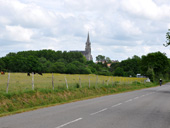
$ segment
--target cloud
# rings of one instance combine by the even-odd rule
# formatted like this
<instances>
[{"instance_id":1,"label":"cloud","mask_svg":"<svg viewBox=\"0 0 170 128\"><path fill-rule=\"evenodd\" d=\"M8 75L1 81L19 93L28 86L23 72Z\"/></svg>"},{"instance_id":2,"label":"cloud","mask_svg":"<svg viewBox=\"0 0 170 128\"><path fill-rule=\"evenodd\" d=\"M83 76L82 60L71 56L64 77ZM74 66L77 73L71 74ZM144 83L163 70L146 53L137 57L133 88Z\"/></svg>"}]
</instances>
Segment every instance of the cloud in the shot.
<instances>
[{"instance_id":1,"label":"cloud","mask_svg":"<svg viewBox=\"0 0 170 128\"><path fill-rule=\"evenodd\" d=\"M154 20L166 20L168 16L169 18L170 16L169 14L168 14L170 10L170 5L164 5L166 4L160 5L159 5L155 2L152 0L122 0L121 4L122 6L122 10L123 10L129 13L138 17L139 18L143 18L141 17Z\"/></svg>"},{"instance_id":2,"label":"cloud","mask_svg":"<svg viewBox=\"0 0 170 128\"><path fill-rule=\"evenodd\" d=\"M131 35L133 35L133 36L142 34L141 30L136 26L135 27L134 23L128 20L125 20L120 23L123 30L125 30L125 32Z\"/></svg>"},{"instance_id":3,"label":"cloud","mask_svg":"<svg viewBox=\"0 0 170 128\"><path fill-rule=\"evenodd\" d=\"M20 26L6 26L6 35L4 35L4 38L8 38L8 40L19 41L24 41L22 42L26 41L26 42L31 40L31 36L35 33L30 29L27 29Z\"/></svg>"},{"instance_id":4,"label":"cloud","mask_svg":"<svg viewBox=\"0 0 170 128\"><path fill-rule=\"evenodd\" d=\"M8 53L14 51L47 49L60 50L62 51L67 50L84 50L88 31L90 32L90 37L92 45L92 50L93 58L100 54L110 57L112 59L119 59L117 60L125 59L135 54L140 55L155 51L160 49L162 52L166 52L170 49L165 49L162 44L165 42L165 37L166 33L170 27L169 20L170 3L169 0L119 0L121 1L113 0L100 1L96 0L82 0L81 2L78 0L28 0L5 0L1 1L0 8L0 56L3 56Z\"/></svg>"}]
</instances>

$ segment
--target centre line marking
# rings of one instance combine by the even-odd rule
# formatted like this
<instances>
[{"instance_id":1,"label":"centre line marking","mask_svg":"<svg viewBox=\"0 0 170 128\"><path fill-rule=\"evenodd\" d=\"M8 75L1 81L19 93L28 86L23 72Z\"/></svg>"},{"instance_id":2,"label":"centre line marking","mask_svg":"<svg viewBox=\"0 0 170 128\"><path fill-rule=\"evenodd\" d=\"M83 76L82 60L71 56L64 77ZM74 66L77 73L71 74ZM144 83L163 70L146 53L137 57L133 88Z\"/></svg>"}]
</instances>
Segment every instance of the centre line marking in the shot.
<instances>
[{"instance_id":1,"label":"centre line marking","mask_svg":"<svg viewBox=\"0 0 170 128\"><path fill-rule=\"evenodd\" d=\"M104 111L108 109L106 108L104 109L103 109L94 113L89 114L91 115L94 115Z\"/></svg>"},{"instance_id":2,"label":"centre line marking","mask_svg":"<svg viewBox=\"0 0 170 128\"><path fill-rule=\"evenodd\" d=\"M128 99L130 100L125 101L125 103L132 101L132 99Z\"/></svg>"},{"instance_id":3,"label":"centre line marking","mask_svg":"<svg viewBox=\"0 0 170 128\"><path fill-rule=\"evenodd\" d=\"M77 119L64 124L57 127L55 128L61 128L65 126L78 121L83 119L84 118L79 118Z\"/></svg>"},{"instance_id":4,"label":"centre line marking","mask_svg":"<svg viewBox=\"0 0 170 128\"><path fill-rule=\"evenodd\" d=\"M118 104L111 106L114 107L121 105L123 103L118 103Z\"/></svg>"},{"instance_id":5,"label":"centre line marking","mask_svg":"<svg viewBox=\"0 0 170 128\"><path fill-rule=\"evenodd\" d=\"M135 97L134 100L138 99L140 97Z\"/></svg>"},{"instance_id":6,"label":"centre line marking","mask_svg":"<svg viewBox=\"0 0 170 128\"><path fill-rule=\"evenodd\" d=\"M144 97L146 95L143 95L139 97Z\"/></svg>"}]
</instances>

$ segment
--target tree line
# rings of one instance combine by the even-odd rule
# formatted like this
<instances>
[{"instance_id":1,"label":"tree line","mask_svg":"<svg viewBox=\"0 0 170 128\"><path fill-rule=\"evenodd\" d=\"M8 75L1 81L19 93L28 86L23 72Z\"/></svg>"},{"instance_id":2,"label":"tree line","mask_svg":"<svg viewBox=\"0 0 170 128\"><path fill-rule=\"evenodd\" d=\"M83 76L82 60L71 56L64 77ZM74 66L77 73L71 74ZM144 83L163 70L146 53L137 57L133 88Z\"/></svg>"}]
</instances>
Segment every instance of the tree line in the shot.
<instances>
[{"instance_id":1,"label":"tree line","mask_svg":"<svg viewBox=\"0 0 170 128\"><path fill-rule=\"evenodd\" d=\"M170 59L168 59L165 53L157 52L153 53L150 53L146 55L143 55L141 58L137 56L133 56L132 58L128 58L127 60L124 60L119 63L114 63L111 65L111 69L114 73L114 75L119 76L135 76L136 74L140 74L144 76L149 77L152 82L154 81L158 81L160 78L166 80L164 79L168 80L170 77Z\"/></svg>"},{"instance_id":2,"label":"tree line","mask_svg":"<svg viewBox=\"0 0 170 128\"><path fill-rule=\"evenodd\" d=\"M140 74L149 77L152 81L156 81L160 78L165 79L169 79L170 75L170 59L167 58L166 54L160 52L150 53L141 57L136 56L136 55L131 58L129 58L120 62L112 62L109 57L106 57L102 55L98 55L96 58L97 64L92 61L87 61L85 57L79 52L72 52L48 50L44 49L45 50L33 51L23 51L15 53L10 53L8 54L4 57L0 58L0 70L2 71L13 72L27 72L56 73L79 74L91 74L117 76L136 77L136 74ZM108 67L108 62L112 66Z\"/></svg>"}]
</instances>

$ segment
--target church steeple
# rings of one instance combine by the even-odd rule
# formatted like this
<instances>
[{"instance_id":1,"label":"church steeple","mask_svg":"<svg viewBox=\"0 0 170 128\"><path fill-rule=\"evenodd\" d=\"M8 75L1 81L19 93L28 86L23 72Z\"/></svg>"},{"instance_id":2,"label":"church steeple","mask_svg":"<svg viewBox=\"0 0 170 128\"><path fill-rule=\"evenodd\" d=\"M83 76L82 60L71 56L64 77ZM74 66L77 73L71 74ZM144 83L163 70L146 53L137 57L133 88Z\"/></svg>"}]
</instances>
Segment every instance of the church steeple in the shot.
<instances>
[{"instance_id":1,"label":"church steeple","mask_svg":"<svg viewBox=\"0 0 170 128\"><path fill-rule=\"evenodd\" d=\"M93 61L93 58L91 54L91 45L89 33L88 31L87 40L85 44L85 51L71 51L74 52L81 52L85 57L87 61Z\"/></svg>"},{"instance_id":2,"label":"church steeple","mask_svg":"<svg viewBox=\"0 0 170 128\"><path fill-rule=\"evenodd\" d=\"M88 61L93 60L91 53L91 44L89 34L89 32L88 32L86 44L85 51L85 56Z\"/></svg>"},{"instance_id":3,"label":"church steeple","mask_svg":"<svg viewBox=\"0 0 170 128\"><path fill-rule=\"evenodd\" d=\"M89 32L88 33L87 42L85 43L90 43Z\"/></svg>"},{"instance_id":4,"label":"church steeple","mask_svg":"<svg viewBox=\"0 0 170 128\"><path fill-rule=\"evenodd\" d=\"M89 35L89 31L88 34L86 44L85 51L91 53L91 44Z\"/></svg>"}]
</instances>

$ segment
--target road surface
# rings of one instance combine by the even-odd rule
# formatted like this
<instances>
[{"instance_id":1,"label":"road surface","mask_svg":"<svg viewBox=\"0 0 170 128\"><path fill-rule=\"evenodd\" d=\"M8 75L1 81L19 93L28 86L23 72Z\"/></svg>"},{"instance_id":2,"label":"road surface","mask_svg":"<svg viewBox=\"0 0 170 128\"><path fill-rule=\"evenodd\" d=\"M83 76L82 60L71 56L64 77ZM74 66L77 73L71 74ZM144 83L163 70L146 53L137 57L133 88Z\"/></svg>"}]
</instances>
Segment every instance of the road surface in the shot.
<instances>
[{"instance_id":1,"label":"road surface","mask_svg":"<svg viewBox=\"0 0 170 128\"><path fill-rule=\"evenodd\" d=\"M57 106L45 108L29 112L22 113L10 116L2 117L0 119L0 128L170 128L170 83L159 87L157 87L119 94L106 96L101 97L82 101L75 102Z\"/></svg>"}]
</instances>

